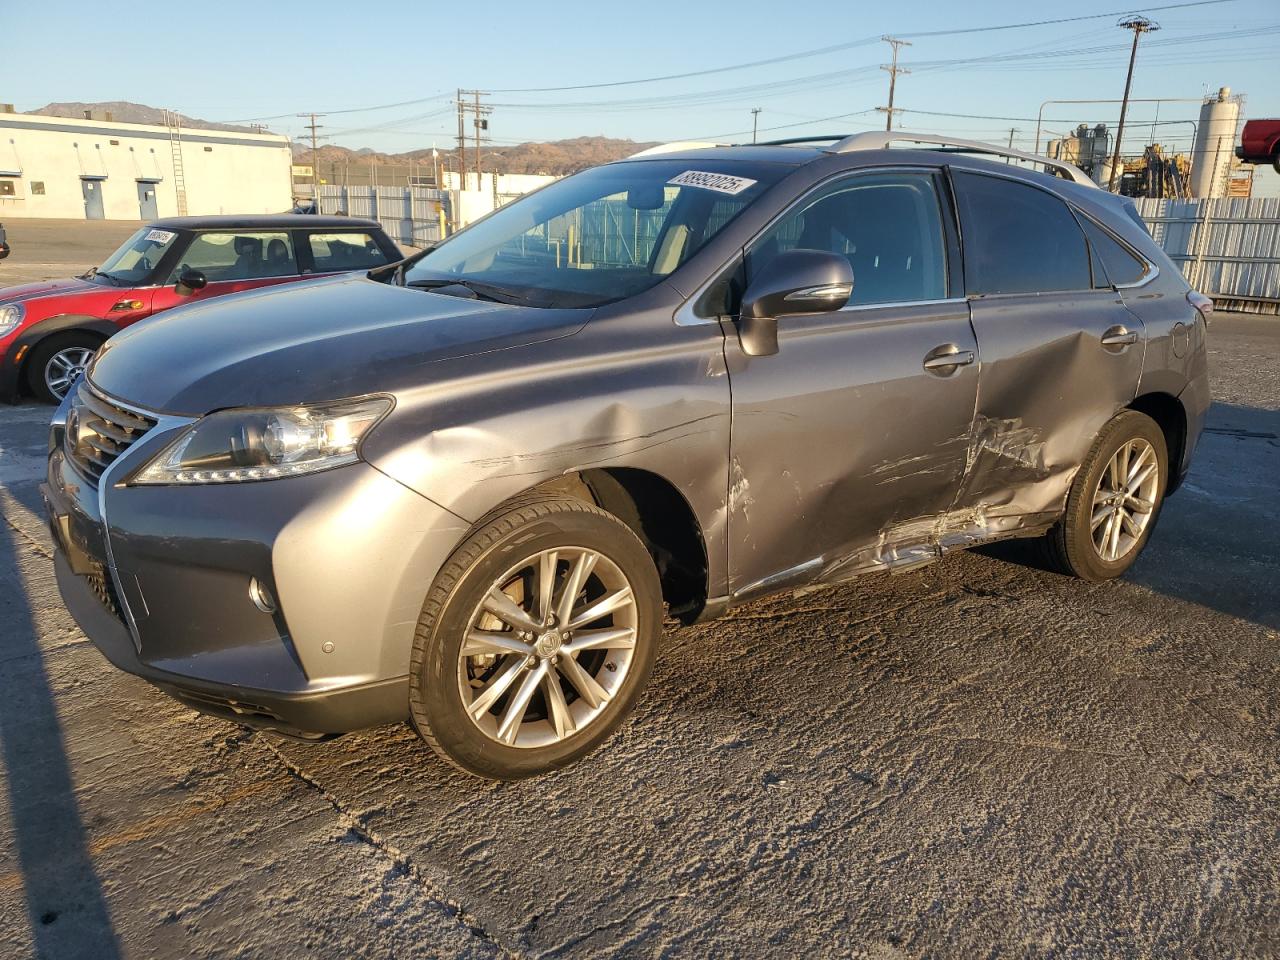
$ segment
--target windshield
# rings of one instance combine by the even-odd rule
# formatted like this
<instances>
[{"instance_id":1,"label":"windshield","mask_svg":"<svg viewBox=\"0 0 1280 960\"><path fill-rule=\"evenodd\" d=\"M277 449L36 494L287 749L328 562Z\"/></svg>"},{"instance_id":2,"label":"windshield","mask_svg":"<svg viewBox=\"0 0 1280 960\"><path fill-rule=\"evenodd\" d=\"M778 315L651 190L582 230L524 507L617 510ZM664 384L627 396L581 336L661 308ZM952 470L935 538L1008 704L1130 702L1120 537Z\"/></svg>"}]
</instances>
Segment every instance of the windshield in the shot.
<instances>
[{"instance_id":1,"label":"windshield","mask_svg":"<svg viewBox=\"0 0 1280 960\"><path fill-rule=\"evenodd\" d=\"M791 169L786 165L708 160L631 161L598 167L554 183L493 213L428 254L406 273L406 284L545 307L590 307L629 297L655 286L698 251L754 199Z\"/></svg>"},{"instance_id":2,"label":"windshield","mask_svg":"<svg viewBox=\"0 0 1280 960\"><path fill-rule=\"evenodd\" d=\"M101 279L114 282L120 285L135 285L146 282L162 258L178 237L175 232L144 226L123 244L95 271L91 273L90 279Z\"/></svg>"}]
</instances>

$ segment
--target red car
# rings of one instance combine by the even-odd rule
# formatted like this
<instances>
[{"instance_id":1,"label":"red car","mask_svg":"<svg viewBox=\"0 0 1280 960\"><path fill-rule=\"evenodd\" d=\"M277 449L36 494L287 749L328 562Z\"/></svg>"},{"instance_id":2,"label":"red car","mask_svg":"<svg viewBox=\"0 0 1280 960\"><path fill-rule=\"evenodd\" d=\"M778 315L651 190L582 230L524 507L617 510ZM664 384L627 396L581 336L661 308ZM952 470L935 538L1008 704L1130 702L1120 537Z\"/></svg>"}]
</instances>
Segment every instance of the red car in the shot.
<instances>
[{"instance_id":1,"label":"red car","mask_svg":"<svg viewBox=\"0 0 1280 960\"><path fill-rule=\"evenodd\" d=\"M1280 173L1280 119L1259 119L1246 121L1242 133L1242 145L1236 148L1236 156L1245 163L1258 164L1272 164Z\"/></svg>"},{"instance_id":2,"label":"red car","mask_svg":"<svg viewBox=\"0 0 1280 960\"><path fill-rule=\"evenodd\" d=\"M79 277L0 288L0 397L15 403L24 391L49 402L59 402L104 340L118 330L154 314L193 301L271 285L372 268L403 259L403 255L376 221L341 217L280 215L187 217L166 219L141 228L102 264Z\"/></svg>"}]
</instances>

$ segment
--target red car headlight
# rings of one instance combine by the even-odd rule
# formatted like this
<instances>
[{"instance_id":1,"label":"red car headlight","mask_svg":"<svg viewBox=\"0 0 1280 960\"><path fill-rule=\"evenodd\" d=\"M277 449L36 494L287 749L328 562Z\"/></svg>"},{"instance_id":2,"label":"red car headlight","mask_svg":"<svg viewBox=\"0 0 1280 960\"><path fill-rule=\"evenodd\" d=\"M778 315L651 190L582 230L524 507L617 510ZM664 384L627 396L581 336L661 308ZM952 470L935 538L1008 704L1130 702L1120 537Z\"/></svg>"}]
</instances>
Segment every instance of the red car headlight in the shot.
<instances>
[{"instance_id":1,"label":"red car headlight","mask_svg":"<svg viewBox=\"0 0 1280 960\"><path fill-rule=\"evenodd\" d=\"M0 337L6 336L19 326L25 314L25 309L21 303L0 304Z\"/></svg>"}]
</instances>

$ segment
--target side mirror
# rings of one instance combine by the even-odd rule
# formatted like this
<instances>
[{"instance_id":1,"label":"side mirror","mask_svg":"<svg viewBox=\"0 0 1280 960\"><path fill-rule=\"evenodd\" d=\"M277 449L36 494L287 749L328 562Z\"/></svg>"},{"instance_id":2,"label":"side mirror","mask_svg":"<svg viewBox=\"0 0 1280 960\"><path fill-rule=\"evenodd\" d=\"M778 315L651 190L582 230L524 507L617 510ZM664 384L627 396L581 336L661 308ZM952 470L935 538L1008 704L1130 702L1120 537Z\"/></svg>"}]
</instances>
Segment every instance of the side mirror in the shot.
<instances>
[{"instance_id":1,"label":"side mirror","mask_svg":"<svg viewBox=\"0 0 1280 960\"><path fill-rule=\"evenodd\" d=\"M854 276L848 259L832 252L801 249L782 252L767 263L748 287L743 297L738 326L739 339L744 353L750 356L766 356L778 353L777 320L785 316L832 312L845 306L853 290Z\"/></svg>"},{"instance_id":2,"label":"side mirror","mask_svg":"<svg viewBox=\"0 0 1280 960\"><path fill-rule=\"evenodd\" d=\"M181 273L175 285L175 293L181 296L190 296L196 291L205 288L207 284L207 278L202 272L188 268Z\"/></svg>"}]
</instances>

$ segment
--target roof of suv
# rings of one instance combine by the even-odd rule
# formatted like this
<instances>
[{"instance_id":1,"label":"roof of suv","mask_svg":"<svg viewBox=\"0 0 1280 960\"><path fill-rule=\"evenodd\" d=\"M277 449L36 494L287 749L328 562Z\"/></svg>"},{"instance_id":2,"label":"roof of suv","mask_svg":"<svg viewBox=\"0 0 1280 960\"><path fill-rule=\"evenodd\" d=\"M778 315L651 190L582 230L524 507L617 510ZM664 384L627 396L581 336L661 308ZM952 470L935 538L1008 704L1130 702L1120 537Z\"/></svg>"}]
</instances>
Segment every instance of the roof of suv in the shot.
<instances>
[{"instance_id":1,"label":"roof of suv","mask_svg":"<svg viewBox=\"0 0 1280 960\"><path fill-rule=\"evenodd\" d=\"M238 229L296 229L311 228L332 229L337 228L382 229L380 224L374 220L344 216L322 216L303 214L273 214L269 215L225 215L172 217L155 220L150 226L173 230Z\"/></svg>"},{"instance_id":2,"label":"roof of suv","mask_svg":"<svg viewBox=\"0 0 1280 960\"><path fill-rule=\"evenodd\" d=\"M993 166L992 157L1004 158L1003 168L1007 173L1009 159L1038 164L1051 177L1091 189L1097 185L1079 169L1064 161L990 144L934 134L902 131L869 131L860 134L799 137L758 144L738 145L686 142L651 148L626 159L733 160L781 163L796 166L838 156L846 159L847 167L909 162L912 156L927 163L938 164L962 158L965 164L980 168ZM911 149L892 148L893 143L914 144ZM1023 168L1022 173L1041 174L1039 169L1029 171Z\"/></svg>"}]
</instances>

